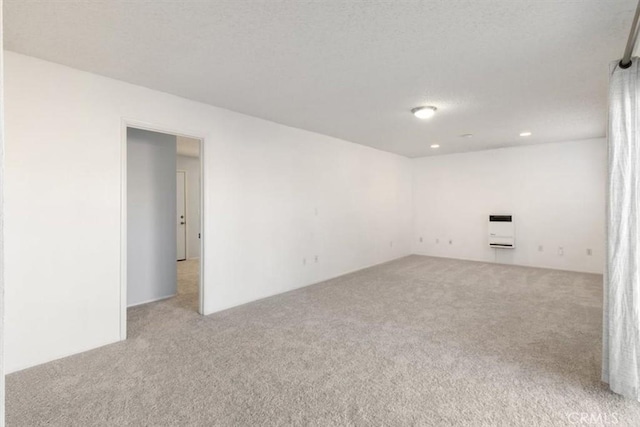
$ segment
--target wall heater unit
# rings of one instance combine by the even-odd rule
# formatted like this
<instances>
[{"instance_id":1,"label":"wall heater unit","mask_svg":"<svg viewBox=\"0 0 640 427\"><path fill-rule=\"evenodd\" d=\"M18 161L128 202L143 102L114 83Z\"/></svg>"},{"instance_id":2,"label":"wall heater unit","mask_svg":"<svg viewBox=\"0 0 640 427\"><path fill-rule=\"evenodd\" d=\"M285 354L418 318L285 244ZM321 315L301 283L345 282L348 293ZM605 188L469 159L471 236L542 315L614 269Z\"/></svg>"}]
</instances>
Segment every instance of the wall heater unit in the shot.
<instances>
[{"instance_id":1,"label":"wall heater unit","mask_svg":"<svg viewBox=\"0 0 640 427\"><path fill-rule=\"evenodd\" d=\"M512 215L489 215L489 246L495 248L502 248L511 249L515 248L515 230Z\"/></svg>"}]
</instances>

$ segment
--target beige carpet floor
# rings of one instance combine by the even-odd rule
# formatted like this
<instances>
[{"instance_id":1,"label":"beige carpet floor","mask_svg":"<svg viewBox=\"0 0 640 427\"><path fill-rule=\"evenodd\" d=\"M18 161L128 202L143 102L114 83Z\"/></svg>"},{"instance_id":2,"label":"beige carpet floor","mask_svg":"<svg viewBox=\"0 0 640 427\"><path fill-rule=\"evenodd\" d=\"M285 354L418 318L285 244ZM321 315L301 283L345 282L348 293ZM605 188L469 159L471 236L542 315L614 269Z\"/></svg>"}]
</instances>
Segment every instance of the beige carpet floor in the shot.
<instances>
[{"instance_id":1,"label":"beige carpet floor","mask_svg":"<svg viewBox=\"0 0 640 427\"><path fill-rule=\"evenodd\" d=\"M178 297L129 310L129 340L12 374L7 377L7 426L103 426L388 425L530 426L603 424L607 421L626 426L640 426L640 403L614 396L600 381L601 313L601 276L558 271L412 256L335 279L205 317L196 314L196 264L180 265L182 282Z\"/></svg>"}]
</instances>

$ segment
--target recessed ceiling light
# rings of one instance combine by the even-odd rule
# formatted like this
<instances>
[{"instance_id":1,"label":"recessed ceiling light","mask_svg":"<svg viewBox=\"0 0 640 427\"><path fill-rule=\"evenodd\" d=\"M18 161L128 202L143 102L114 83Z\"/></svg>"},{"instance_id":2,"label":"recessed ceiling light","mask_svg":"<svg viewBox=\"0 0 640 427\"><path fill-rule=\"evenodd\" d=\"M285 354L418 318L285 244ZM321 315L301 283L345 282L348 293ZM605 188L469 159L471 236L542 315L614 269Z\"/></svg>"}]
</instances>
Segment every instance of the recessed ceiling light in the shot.
<instances>
[{"instance_id":1,"label":"recessed ceiling light","mask_svg":"<svg viewBox=\"0 0 640 427\"><path fill-rule=\"evenodd\" d=\"M432 106L425 106L423 107L417 107L412 109L411 111L417 118L424 119L430 118L434 115L437 110L437 108Z\"/></svg>"},{"instance_id":2,"label":"recessed ceiling light","mask_svg":"<svg viewBox=\"0 0 640 427\"><path fill-rule=\"evenodd\" d=\"M430 146L430 147L435 149L440 147L440 145L438 144L433 144L431 145Z\"/></svg>"},{"instance_id":3,"label":"recessed ceiling light","mask_svg":"<svg viewBox=\"0 0 640 427\"><path fill-rule=\"evenodd\" d=\"M469 138L473 136L473 134L467 133L468 134L464 134L460 135L460 137L467 138Z\"/></svg>"},{"instance_id":4,"label":"recessed ceiling light","mask_svg":"<svg viewBox=\"0 0 640 427\"><path fill-rule=\"evenodd\" d=\"M523 132L519 134L522 137L527 137L532 135L532 133L527 131L528 132Z\"/></svg>"}]
</instances>

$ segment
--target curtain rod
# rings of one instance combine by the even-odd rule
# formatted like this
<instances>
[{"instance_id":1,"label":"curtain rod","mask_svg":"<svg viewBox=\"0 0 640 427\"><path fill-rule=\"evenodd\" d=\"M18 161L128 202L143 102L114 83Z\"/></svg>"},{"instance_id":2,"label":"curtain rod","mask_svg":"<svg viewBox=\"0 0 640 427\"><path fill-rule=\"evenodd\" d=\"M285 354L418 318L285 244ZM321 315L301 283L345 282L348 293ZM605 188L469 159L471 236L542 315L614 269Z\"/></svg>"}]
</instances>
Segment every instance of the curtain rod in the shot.
<instances>
[{"instance_id":1,"label":"curtain rod","mask_svg":"<svg viewBox=\"0 0 640 427\"><path fill-rule=\"evenodd\" d=\"M638 23L640 15L640 2L639 0L636 10L629 36L625 49L623 56L619 64L621 68L625 69L630 67L632 63L631 58L638 33Z\"/></svg>"}]
</instances>

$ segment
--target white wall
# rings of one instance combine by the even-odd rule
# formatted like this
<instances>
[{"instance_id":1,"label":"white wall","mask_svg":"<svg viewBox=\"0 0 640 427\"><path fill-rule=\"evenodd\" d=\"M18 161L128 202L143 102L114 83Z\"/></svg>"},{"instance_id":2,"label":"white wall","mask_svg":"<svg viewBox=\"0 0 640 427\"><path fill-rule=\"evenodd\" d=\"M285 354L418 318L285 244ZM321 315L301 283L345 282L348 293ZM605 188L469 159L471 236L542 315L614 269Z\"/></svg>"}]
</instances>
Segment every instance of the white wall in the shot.
<instances>
[{"instance_id":1,"label":"white wall","mask_svg":"<svg viewBox=\"0 0 640 427\"><path fill-rule=\"evenodd\" d=\"M6 153L5 188L6 367L9 372L116 341L120 338L120 233L123 118L204 139L204 285L205 311L209 313L289 290L412 253L492 261L494 254L486 245L486 216L495 212L515 215L518 249L500 253L499 262L599 272L603 264L605 151L603 139L497 150L411 160L332 138L258 119L6 51L5 62ZM564 257L557 256L557 246L564 246Z\"/></svg>"},{"instance_id":2,"label":"white wall","mask_svg":"<svg viewBox=\"0 0 640 427\"><path fill-rule=\"evenodd\" d=\"M413 252L418 254L486 261L496 261L503 263L600 273L604 266L606 157L606 143L604 139L589 140L519 147L416 159L412 160L414 172L414 205ZM489 248L487 238L488 214L513 214L516 228L516 249L512 250ZM564 255L558 255L558 247L563 247ZM587 255L587 249L592 249L592 256Z\"/></svg>"},{"instance_id":3,"label":"white wall","mask_svg":"<svg viewBox=\"0 0 640 427\"><path fill-rule=\"evenodd\" d=\"M258 119L6 51L6 208L6 367L9 372L116 341L120 338L120 243L122 118L132 119L204 139L204 283L205 312L210 313L309 284L410 253L411 196L411 168L409 159L344 141Z\"/></svg>"},{"instance_id":4,"label":"white wall","mask_svg":"<svg viewBox=\"0 0 640 427\"><path fill-rule=\"evenodd\" d=\"M186 171L186 181L187 237L187 259L194 259L200 257L200 240L198 236L200 232L200 159L195 157L185 156L178 155L176 169Z\"/></svg>"},{"instance_id":5,"label":"white wall","mask_svg":"<svg viewBox=\"0 0 640 427\"><path fill-rule=\"evenodd\" d=\"M127 305L131 306L149 302L175 295L177 291L176 240L176 136L130 128L127 132Z\"/></svg>"}]
</instances>

